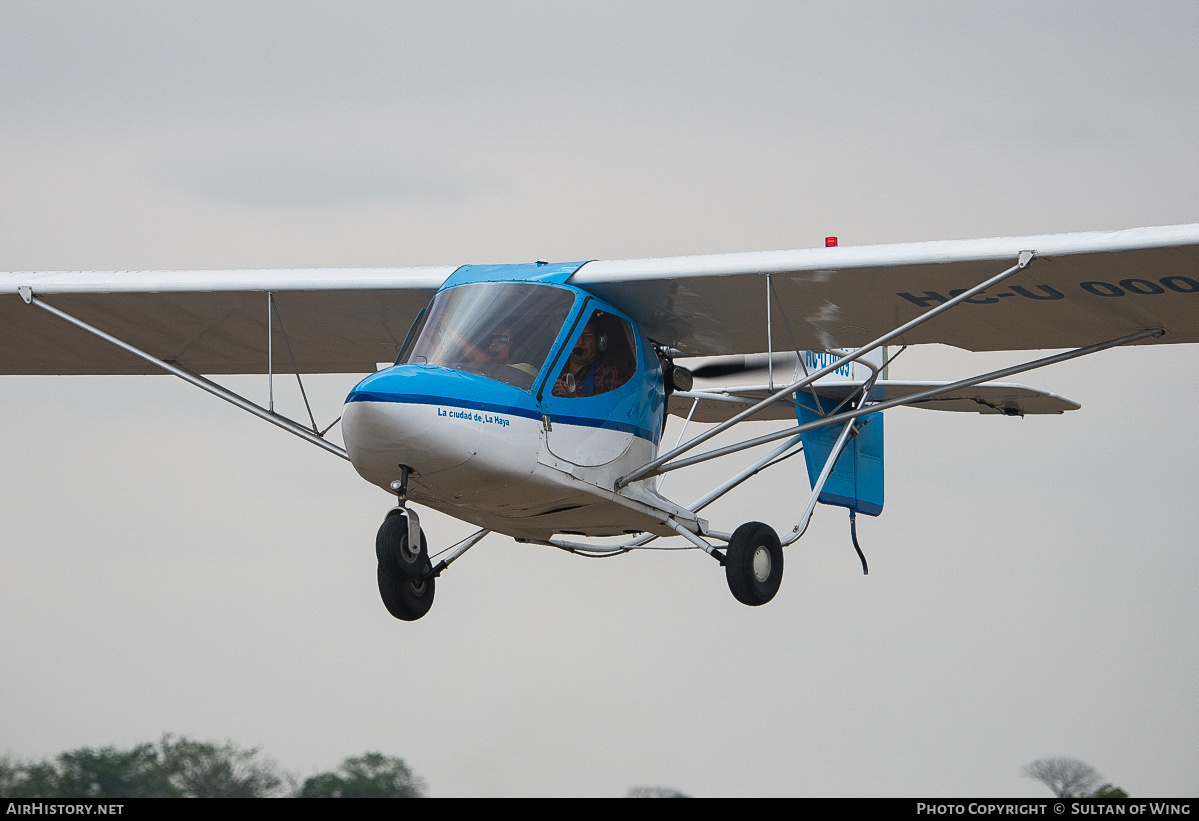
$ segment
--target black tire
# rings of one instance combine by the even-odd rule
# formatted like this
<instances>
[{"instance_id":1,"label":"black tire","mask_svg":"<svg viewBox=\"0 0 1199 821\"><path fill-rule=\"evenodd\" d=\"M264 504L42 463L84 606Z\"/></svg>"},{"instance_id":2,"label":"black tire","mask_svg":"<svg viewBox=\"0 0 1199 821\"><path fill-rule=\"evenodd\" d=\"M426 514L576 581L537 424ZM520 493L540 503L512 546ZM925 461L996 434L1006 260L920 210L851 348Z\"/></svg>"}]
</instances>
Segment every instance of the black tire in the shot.
<instances>
[{"instance_id":1,"label":"black tire","mask_svg":"<svg viewBox=\"0 0 1199 821\"><path fill-rule=\"evenodd\" d=\"M419 552L410 551L408 544L408 518L398 511L394 511L387 516L379 529L376 540L376 556L381 568L390 575L400 579L417 579L428 573L431 567L428 557L427 543L422 529L420 536L420 547Z\"/></svg>"},{"instance_id":2,"label":"black tire","mask_svg":"<svg viewBox=\"0 0 1199 821\"><path fill-rule=\"evenodd\" d=\"M378 584L381 598L389 613L398 620L415 621L424 616L431 608L435 592L435 579L431 578L424 581L417 581L409 579L400 579L386 572L380 563L377 572Z\"/></svg>"},{"instance_id":3,"label":"black tire","mask_svg":"<svg viewBox=\"0 0 1199 821\"><path fill-rule=\"evenodd\" d=\"M742 525L733 533L727 552L725 566L727 583L736 600L750 606L759 606L768 602L774 597L780 587L783 571L783 553L778 536L772 528L760 522L750 522Z\"/></svg>"}]
</instances>

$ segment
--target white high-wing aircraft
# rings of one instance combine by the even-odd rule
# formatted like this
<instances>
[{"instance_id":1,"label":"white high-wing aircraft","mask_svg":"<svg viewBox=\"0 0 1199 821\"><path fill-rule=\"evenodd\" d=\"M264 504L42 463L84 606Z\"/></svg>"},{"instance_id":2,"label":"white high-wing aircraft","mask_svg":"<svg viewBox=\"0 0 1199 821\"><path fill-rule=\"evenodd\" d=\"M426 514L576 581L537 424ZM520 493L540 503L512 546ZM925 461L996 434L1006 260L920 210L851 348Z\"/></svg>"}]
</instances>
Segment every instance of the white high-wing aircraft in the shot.
<instances>
[{"instance_id":1,"label":"white high-wing aircraft","mask_svg":"<svg viewBox=\"0 0 1199 821\"><path fill-rule=\"evenodd\" d=\"M883 503L883 410L900 406L1009 415L1064 412L1080 405L1045 391L996 379L1121 345L1199 341L1199 224L1102 232L857 247L824 248L653 259L430 268L0 273L0 374L119 374L172 373L351 462L365 479L397 495L376 539L380 595L392 616L411 621L429 612L439 574L490 531L596 557L658 547L656 539L673 536L719 560L735 598L751 606L770 602L782 582L783 548L801 538L818 503L848 508L852 527L856 513L879 516ZM289 372L370 374L350 392L340 419L345 449L326 439L328 429L293 421L221 387L205 375ZM802 451L812 488L799 519L783 538L760 521L715 526L699 515L708 504L757 474ZM888 367L906 346L938 342L975 351L1068 349L1010 368L951 383L890 380ZM659 494L663 473L757 447L759 458L686 505ZM414 502L475 524L478 532L430 557ZM718 434L749 422L786 419L796 424L717 447L701 447ZM659 446L668 413L715 426L663 449Z\"/></svg>"}]
</instances>

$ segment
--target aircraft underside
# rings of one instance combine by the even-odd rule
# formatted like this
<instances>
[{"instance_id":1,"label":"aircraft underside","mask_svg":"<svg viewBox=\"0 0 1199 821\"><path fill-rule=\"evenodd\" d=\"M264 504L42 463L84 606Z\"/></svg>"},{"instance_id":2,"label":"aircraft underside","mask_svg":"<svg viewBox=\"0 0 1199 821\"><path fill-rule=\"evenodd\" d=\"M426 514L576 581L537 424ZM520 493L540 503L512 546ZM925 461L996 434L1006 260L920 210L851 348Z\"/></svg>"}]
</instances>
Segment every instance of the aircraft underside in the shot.
<instances>
[{"instance_id":1,"label":"aircraft underside","mask_svg":"<svg viewBox=\"0 0 1199 821\"><path fill-rule=\"evenodd\" d=\"M557 423L548 433L543 422L512 414L454 409L446 404L355 402L347 404L342 423L348 451L355 467L366 480L389 491L401 464L410 468L408 499L497 533L524 540L545 541L558 534L597 537L621 536L646 532L665 537L675 532L661 521L669 515L686 515L681 509L651 491L648 480L620 494L612 490L613 483L624 472L645 463L656 454L652 444L642 439L587 427ZM595 453L606 448L619 454L605 465L591 467L572 463L552 453L546 433L563 443L557 450ZM437 435L448 426L455 430L451 436Z\"/></svg>"}]
</instances>

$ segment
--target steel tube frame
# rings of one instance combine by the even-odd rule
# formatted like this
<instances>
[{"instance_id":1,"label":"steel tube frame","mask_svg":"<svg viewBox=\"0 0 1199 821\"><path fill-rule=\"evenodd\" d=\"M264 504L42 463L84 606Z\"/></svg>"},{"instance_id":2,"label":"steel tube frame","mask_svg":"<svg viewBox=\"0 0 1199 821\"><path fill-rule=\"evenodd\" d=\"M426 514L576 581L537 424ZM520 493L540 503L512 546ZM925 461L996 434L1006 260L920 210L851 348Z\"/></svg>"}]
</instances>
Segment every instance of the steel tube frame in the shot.
<instances>
[{"instance_id":1,"label":"steel tube frame","mask_svg":"<svg viewBox=\"0 0 1199 821\"><path fill-rule=\"evenodd\" d=\"M802 447L791 454L786 452L801 442L800 433L820 427L833 425L845 419L846 425L830 453L813 488L801 517L781 545L785 547L796 542L805 533L822 490L853 432L853 420L861 416L919 401L980 382L1033 369L1164 333L1160 330L1145 330L1128 336L1044 358L923 392L912 396L867 406L870 391L881 374L881 368L871 367L872 377L861 386L862 395L857 408L851 411L754 440L744 444L752 447L797 431L789 440L687 507L691 512L698 512L777 460L781 461L802 451ZM648 535L614 545L608 556L640 547L658 537ZM710 456L705 454L665 468L671 470ZM580 543L569 543L570 548L586 548ZM687 535L688 540L698 544L698 537ZM553 539L554 546L566 547L568 543L559 544ZM707 535L721 538L722 534L708 533Z\"/></svg>"},{"instance_id":2,"label":"steel tube frame","mask_svg":"<svg viewBox=\"0 0 1199 821\"><path fill-rule=\"evenodd\" d=\"M991 380L1024 372L1144 339L1163 335L1166 331L1159 329L1148 329L1111 340L991 372L900 398L883 402L754 438L735 444L661 466L650 472L654 475L671 471L791 436L890 408L914 404L966 387L970 387Z\"/></svg>"},{"instance_id":3,"label":"steel tube frame","mask_svg":"<svg viewBox=\"0 0 1199 821\"><path fill-rule=\"evenodd\" d=\"M273 293L268 293L268 306L274 313L274 317L278 321L299 387L302 398L311 421L312 431L320 435L319 427L316 422L306 395L297 363L276 302L273 297ZM273 384L272 387L272 406L270 410L273 412ZM268 342L270 336L268 332Z\"/></svg>"},{"instance_id":4,"label":"steel tube frame","mask_svg":"<svg viewBox=\"0 0 1199 821\"><path fill-rule=\"evenodd\" d=\"M786 540L782 541L780 546L785 547L795 542L805 533L820 495L837 461L840 457L853 432L854 426L854 419L849 419L831 451L816 481L813 485L809 499L799 519ZM863 390L863 396L858 409L865 405L869 394L869 388Z\"/></svg>"},{"instance_id":5,"label":"steel tube frame","mask_svg":"<svg viewBox=\"0 0 1199 821\"><path fill-rule=\"evenodd\" d=\"M692 503L686 509L696 513L763 470L802 452L801 437L796 436ZM597 558L615 556L641 548L660 537L653 534L646 534L603 547L559 539L552 539L534 542ZM732 538L730 534L706 528L702 535L727 543ZM666 547L661 549L692 549L681 547Z\"/></svg>"},{"instance_id":6,"label":"steel tube frame","mask_svg":"<svg viewBox=\"0 0 1199 821\"><path fill-rule=\"evenodd\" d=\"M346 450L324 439L316 433L289 419L278 415L213 382L186 369L156 357L85 322L45 302L29 291L23 291L21 295L27 303L38 307L78 328L118 347L152 365L177 376L187 382L338 456L349 461L349 457Z\"/></svg>"},{"instance_id":7,"label":"steel tube frame","mask_svg":"<svg viewBox=\"0 0 1199 821\"><path fill-rule=\"evenodd\" d=\"M800 437L796 436L719 486L692 503L686 509L697 513L712 502L729 492L770 465L776 459L780 462L803 451L801 447L791 453L786 453L800 443ZM559 539L551 539L536 543L544 544L579 553L585 553L596 557L618 555L641 547L661 537L653 534L645 534L624 541L603 547ZM731 538L730 534L709 529L705 530L704 535L726 542ZM691 549L670 547L660 549Z\"/></svg>"},{"instance_id":8,"label":"steel tube frame","mask_svg":"<svg viewBox=\"0 0 1199 821\"><path fill-rule=\"evenodd\" d=\"M773 350L771 306L771 274L767 272L765 276L766 292L767 347L768 382L769 390L774 391L773 370Z\"/></svg>"},{"instance_id":9,"label":"steel tube frame","mask_svg":"<svg viewBox=\"0 0 1199 821\"><path fill-rule=\"evenodd\" d=\"M635 539L606 546L589 545L585 543L552 538L547 540L526 540L527 543L544 545L553 547L590 558L600 558L621 555L639 547L659 537L652 534L647 534Z\"/></svg>"},{"instance_id":10,"label":"steel tube frame","mask_svg":"<svg viewBox=\"0 0 1199 821\"><path fill-rule=\"evenodd\" d=\"M742 471L688 506L687 509L697 513L709 504L727 493L765 468L769 463L796 446L802 440L798 435L791 439ZM802 447L794 453L802 452ZM784 458L789 458L793 453Z\"/></svg>"},{"instance_id":11,"label":"steel tube frame","mask_svg":"<svg viewBox=\"0 0 1199 821\"><path fill-rule=\"evenodd\" d=\"M445 569L486 536L493 531L483 528L442 552L451 554L437 563L423 579L435 578Z\"/></svg>"},{"instance_id":12,"label":"steel tube frame","mask_svg":"<svg viewBox=\"0 0 1199 821\"><path fill-rule=\"evenodd\" d=\"M856 360L868 353L997 284L1029 266L1035 258L1035 252L1027 250L1020 253L1016 264L997 275L963 292L882 336L779 390L760 402L711 429L697 436L684 445L677 447L617 480L615 484L619 488L648 475L659 473L656 469L670 460L715 436L783 397Z\"/></svg>"},{"instance_id":13,"label":"steel tube frame","mask_svg":"<svg viewBox=\"0 0 1199 821\"><path fill-rule=\"evenodd\" d=\"M268 368L268 411L273 414L274 410L273 375L273 319L272 315L273 299L273 293L268 291L267 320L268 340L267 360Z\"/></svg>"},{"instance_id":14,"label":"steel tube frame","mask_svg":"<svg viewBox=\"0 0 1199 821\"><path fill-rule=\"evenodd\" d=\"M697 534L693 533L672 518L668 518L665 523L679 534L696 546L719 560L723 563L723 556L714 546L707 542Z\"/></svg>"},{"instance_id":15,"label":"steel tube frame","mask_svg":"<svg viewBox=\"0 0 1199 821\"><path fill-rule=\"evenodd\" d=\"M768 278L767 286L768 294L768 299L771 297L779 302L780 314L783 320L797 357L798 363L806 376L808 374L806 363L804 363L802 353L796 340L785 311L782 301L778 298L777 291L773 288L772 281ZM813 387L809 384L808 389L814 399L816 395ZM773 383L771 380L770 389L773 390Z\"/></svg>"},{"instance_id":16,"label":"steel tube frame","mask_svg":"<svg viewBox=\"0 0 1199 821\"><path fill-rule=\"evenodd\" d=\"M787 539L781 542L780 546L785 547L795 542L805 533L812 516L820 494L828 480L835 465L854 432L855 423L851 417L846 423L845 427L839 436L829 454L815 483L803 512ZM871 366L872 376L860 386L861 396L855 409L859 410L866 406L871 392L880 375L880 369ZM846 402L851 401L852 394L838 405L830 415L835 415L836 409Z\"/></svg>"},{"instance_id":17,"label":"steel tube frame","mask_svg":"<svg viewBox=\"0 0 1199 821\"><path fill-rule=\"evenodd\" d=\"M813 486L807 503L799 519L786 540L780 542L780 547L786 547L799 539L806 530L814 512L815 506L836 462L839 458L849 438L853 428L853 420L849 420L846 424L830 453L817 480Z\"/></svg>"},{"instance_id":18,"label":"steel tube frame","mask_svg":"<svg viewBox=\"0 0 1199 821\"><path fill-rule=\"evenodd\" d=\"M687 416L676 440L676 447L680 443L688 428L695 411L698 406L699 399L695 398L692 403L690 410ZM664 474L657 484L656 491L660 494L665 478ZM667 403L669 403L669 398L666 399Z\"/></svg>"}]
</instances>

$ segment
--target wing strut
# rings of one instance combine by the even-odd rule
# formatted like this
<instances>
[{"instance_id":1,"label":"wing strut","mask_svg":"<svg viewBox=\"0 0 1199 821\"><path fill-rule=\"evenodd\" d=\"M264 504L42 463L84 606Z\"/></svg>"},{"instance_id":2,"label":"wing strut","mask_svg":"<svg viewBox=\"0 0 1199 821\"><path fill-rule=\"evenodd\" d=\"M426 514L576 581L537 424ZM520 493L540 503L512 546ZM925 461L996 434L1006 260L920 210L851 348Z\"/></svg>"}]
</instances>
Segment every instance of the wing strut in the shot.
<instances>
[{"instance_id":1,"label":"wing strut","mask_svg":"<svg viewBox=\"0 0 1199 821\"><path fill-rule=\"evenodd\" d=\"M845 425L829 454L818 478L814 484L808 501L800 517L788 537L781 542L781 546L785 547L797 541L806 531L819 498L835 466L851 436L855 434L854 414L866 407L874 384L880 372L875 371L871 378L862 386L861 397L853 411L827 417L831 419L845 419ZM872 407L871 412L876 409Z\"/></svg>"},{"instance_id":2,"label":"wing strut","mask_svg":"<svg viewBox=\"0 0 1199 821\"><path fill-rule=\"evenodd\" d=\"M268 352L269 412L274 413L273 373L272 352L272 324L271 311L278 322L297 380L300 392L310 419L313 432L322 435L330 429L339 421L340 417L332 423L324 431L320 431L316 422L302 382L298 366L279 311L273 292L268 292Z\"/></svg>"},{"instance_id":3,"label":"wing strut","mask_svg":"<svg viewBox=\"0 0 1199 821\"><path fill-rule=\"evenodd\" d=\"M657 474L677 469L808 431L836 424L871 413L905 405L917 404L937 396L999 378L1031 370L1138 341L1142 339L1163 336L1166 331L1159 329L1147 329L1104 342L1069 351L941 386L907 396L889 400L789 428L695 456L650 469L648 465L638 470L645 473Z\"/></svg>"},{"instance_id":4,"label":"wing strut","mask_svg":"<svg viewBox=\"0 0 1199 821\"><path fill-rule=\"evenodd\" d=\"M1035 258L1035 252L1030 250L1021 251L1015 265L985 281L932 308L919 316L862 347L849 352L832 363L776 391L762 401L692 439L684 445L675 448L616 481L616 489L621 488L645 476L661 472L658 468L675 457L695 447L786 396L814 382L818 379L860 358L870 352L1006 279L1029 266Z\"/></svg>"},{"instance_id":5,"label":"wing strut","mask_svg":"<svg viewBox=\"0 0 1199 821\"><path fill-rule=\"evenodd\" d=\"M827 426L844 425L812 489L811 495L798 521L781 546L793 544L806 532L821 492L846 444L856 433L854 419L895 407L920 403L936 396L1006 376L1064 361L1152 337L1160 337L1166 332L1161 329L1147 329L1120 337L934 388L912 395L869 405L870 390L881 374L881 369L872 369L872 374L843 404L854 396L859 397L852 410L830 414L826 417L658 467L651 472L656 475L782 439L787 441L689 505L686 510L696 513L761 471L803 451L800 434ZM645 546L659 537L651 534L643 534L615 544L591 545L558 539L540 540L517 540L549 545L585 556L600 557L614 556ZM723 555L700 536L727 542L731 536L703 525L699 534L687 532L671 519L668 524L691 543L723 562ZM851 510L851 538L862 565L864 574L868 574L868 566L857 539L855 518ZM662 549L689 549L685 547L663 547Z\"/></svg>"},{"instance_id":6,"label":"wing strut","mask_svg":"<svg viewBox=\"0 0 1199 821\"><path fill-rule=\"evenodd\" d=\"M349 457L345 449L323 438L317 431L308 429L292 420L274 413L215 383L179 365L162 360L79 319L45 302L33 294L31 288L22 285L18 290L25 303L38 307L76 327L116 346L167 372L291 433L348 461Z\"/></svg>"}]
</instances>

